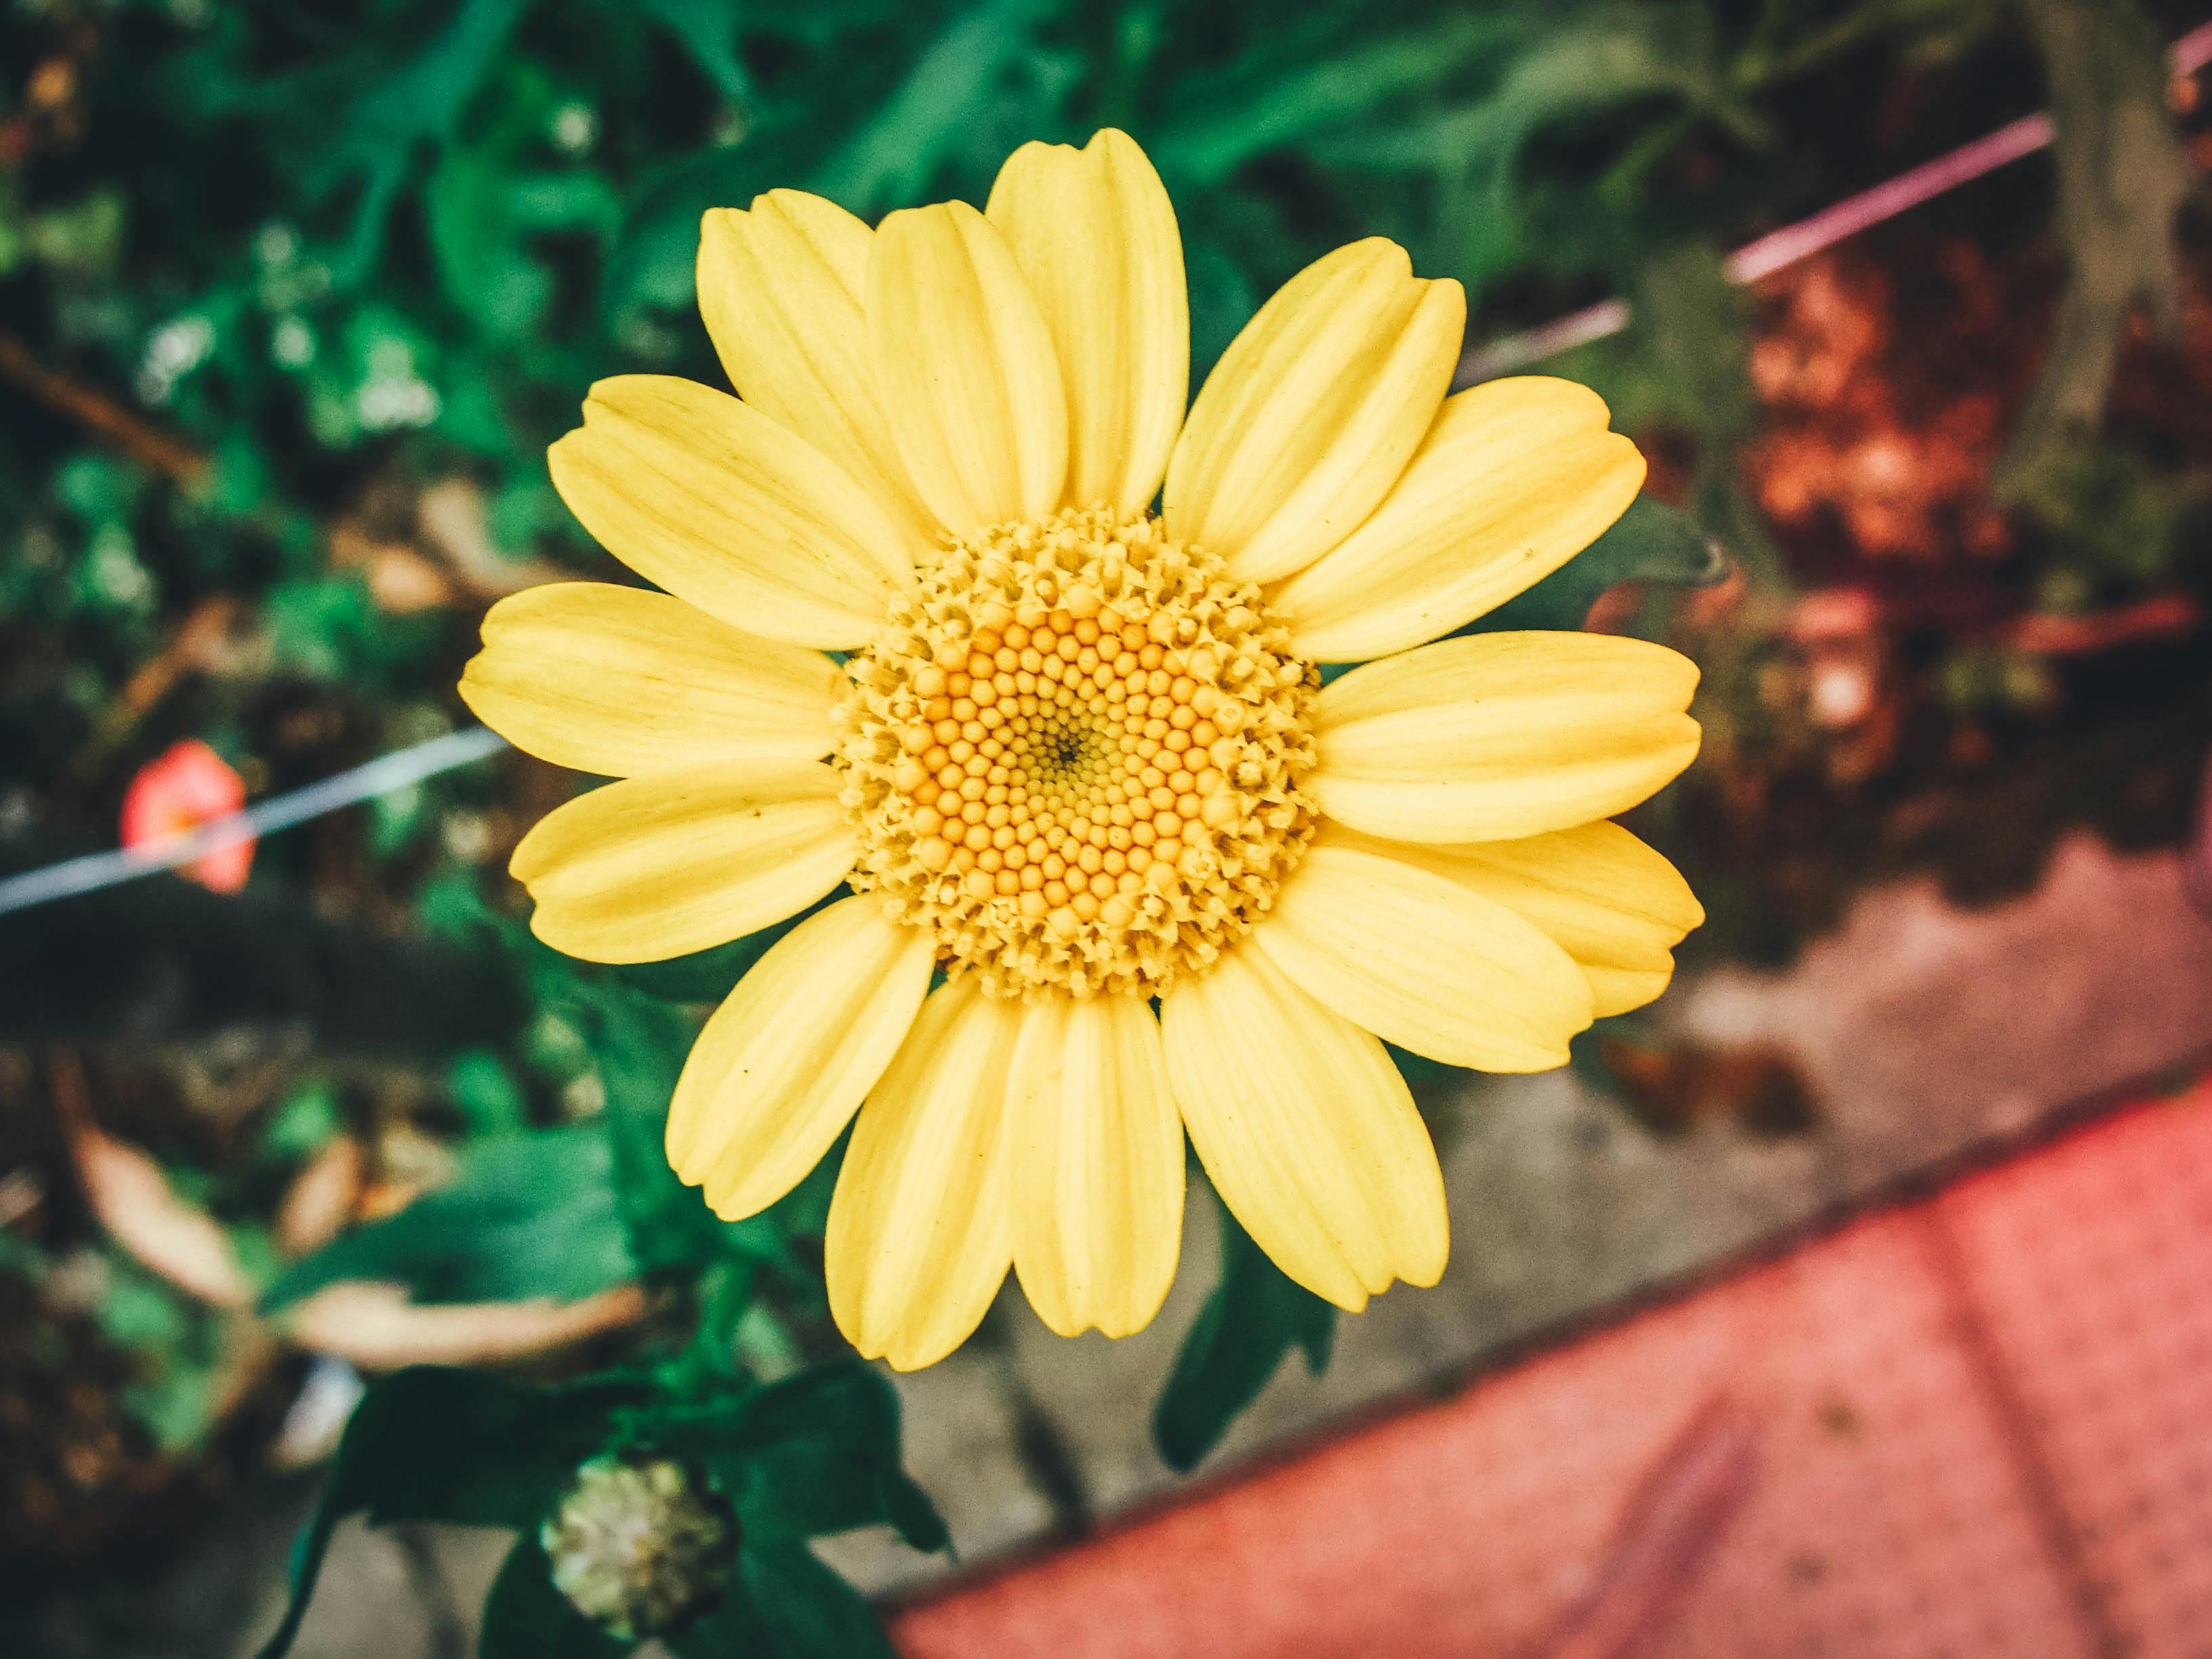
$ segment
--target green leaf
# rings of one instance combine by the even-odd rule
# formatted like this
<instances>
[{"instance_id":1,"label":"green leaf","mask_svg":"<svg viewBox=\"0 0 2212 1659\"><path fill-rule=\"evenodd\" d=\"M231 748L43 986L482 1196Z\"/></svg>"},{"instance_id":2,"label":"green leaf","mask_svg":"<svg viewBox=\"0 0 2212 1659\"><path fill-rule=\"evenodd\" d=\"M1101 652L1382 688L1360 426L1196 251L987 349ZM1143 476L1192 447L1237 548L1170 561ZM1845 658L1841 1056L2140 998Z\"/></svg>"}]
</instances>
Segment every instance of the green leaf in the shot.
<instances>
[{"instance_id":1,"label":"green leaf","mask_svg":"<svg viewBox=\"0 0 2212 1659\"><path fill-rule=\"evenodd\" d=\"M328 681L347 678L355 666L373 655L379 623L373 601L361 582L349 575L283 581L268 591L262 612L272 655L280 665L313 679Z\"/></svg>"},{"instance_id":2,"label":"green leaf","mask_svg":"<svg viewBox=\"0 0 2212 1659\"><path fill-rule=\"evenodd\" d=\"M495 1135L521 1129L525 1121L526 1102L521 1090L505 1062L492 1050L480 1048L462 1052L450 1063L446 1079L448 1096L475 1135Z\"/></svg>"},{"instance_id":3,"label":"green leaf","mask_svg":"<svg viewBox=\"0 0 2212 1659\"><path fill-rule=\"evenodd\" d=\"M692 60L728 103L741 107L751 103L755 94L751 79L738 53L742 9L734 0L638 0L640 10L674 34Z\"/></svg>"},{"instance_id":4,"label":"green leaf","mask_svg":"<svg viewBox=\"0 0 2212 1659\"><path fill-rule=\"evenodd\" d=\"M748 1542L739 1553L743 1580L752 1603L771 1636L778 1659L896 1659L877 1613L865 1597L818 1559L803 1542Z\"/></svg>"},{"instance_id":5,"label":"green leaf","mask_svg":"<svg viewBox=\"0 0 2212 1659\"><path fill-rule=\"evenodd\" d=\"M1687 514L1650 496L1643 495L1588 549L1528 590L1458 631L1463 634L1498 631L1579 629L1597 599L1620 582L1640 581L1671 586L1705 586L1722 579L1729 564L1719 546Z\"/></svg>"},{"instance_id":6,"label":"green leaf","mask_svg":"<svg viewBox=\"0 0 2212 1659\"><path fill-rule=\"evenodd\" d=\"M580 988L576 1018L605 1089L603 1127L611 1151L611 1180L617 1215L635 1261L650 1273L694 1267L760 1238L760 1224L722 1223L708 1207L701 1193L684 1184L668 1163L664 1129L671 1096L696 1034L694 1024L682 1011L615 986Z\"/></svg>"},{"instance_id":7,"label":"green leaf","mask_svg":"<svg viewBox=\"0 0 2212 1659\"><path fill-rule=\"evenodd\" d=\"M1740 449L1759 420L1759 408L1750 372L1750 310L1747 291L1729 280L1719 247L1709 240L1688 240L1638 250L1632 239L1617 238L1609 253L1633 307L1634 325L1624 346L1603 343L1587 348L1588 360L1563 368L1572 378L1581 368L1612 405L1616 427L1631 430L1656 425L1678 428L1694 438L1694 462L1683 502L1753 586L1774 594L1787 594L1791 582L1765 524L1741 483Z\"/></svg>"},{"instance_id":8,"label":"green leaf","mask_svg":"<svg viewBox=\"0 0 2212 1659\"><path fill-rule=\"evenodd\" d=\"M1317 159L1340 166L1430 174L1471 186L1455 210L1493 222L1498 233L1468 246L1488 249L1501 265L1522 248L1505 228L1517 222L1515 183L1523 153L1540 131L1638 100L1663 98L1719 116L1747 137L1759 136L1757 118L1735 103L1720 58L1711 9L1698 3L1588 6L1532 24L1523 14L1522 49L1490 52L1501 68L1487 90L1472 100L1441 105L1432 100L1342 134L1316 137L1310 146ZM1471 268L1461 274L1480 279L1488 270Z\"/></svg>"},{"instance_id":9,"label":"green leaf","mask_svg":"<svg viewBox=\"0 0 2212 1659\"><path fill-rule=\"evenodd\" d=\"M1451 1065L1386 1043L1385 1047L1393 1063L1411 1090L1418 1091L1463 1079L1473 1074L1469 1069Z\"/></svg>"},{"instance_id":10,"label":"green leaf","mask_svg":"<svg viewBox=\"0 0 2212 1659\"><path fill-rule=\"evenodd\" d=\"M414 57L397 61L386 53L362 54L336 66L317 64L288 76L258 78L248 96L264 110L290 124L288 160L299 169L309 196L325 198L350 179L359 181L351 229L335 276L342 287L368 276L382 250L386 222L420 146L442 140L454 130L529 8L530 0L461 0L446 27Z\"/></svg>"},{"instance_id":11,"label":"green leaf","mask_svg":"<svg viewBox=\"0 0 2212 1659\"><path fill-rule=\"evenodd\" d=\"M822 1366L734 1397L726 1396L689 1410L656 1413L635 1425L637 1434L707 1468L734 1506L745 1536L757 1539L794 1539L887 1522L914 1548L931 1553L948 1547L949 1534L930 1500L902 1468L901 1403L892 1385L872 1366L850 1359Z\"/></svg>"},{"instance_id":12,"label":"green leaf","mask_svg":"<svg viewBox=\"0 0 2212 1659\"><path fill-rule=\"evenodd\" d=\"M275 1163L301 1160L319 1152L342 1131L343 1125L336 1091L326 1079L311 1077L295 1083L262 1129L256 1151L260 1158Z\"/></svg>"},{"instance_id":13,"label":"green leaf","mask_svg":"<svg viewBox=\"0 0 2212 1659\"><path fill-rule=\"evenodd\" d=\"M1501 9L1484 15L1447 18L1421 32L1371 39L1348 38L1343 30L1281 32L1282 39L1257 40L1224 72L1196 76L1182 88L1153 137L1150 153L1170 186L1197 190L1218 185L1256 155L1287 148L1370 112L1395 110L1444 83L1478 52L1492 53L1527 31L1528 23Z\"/></svg>"},{"instance_id":14,"label":"green leaf","mask_svg":"<svg viewBox=\"0 0 2212 1659\"><path fill-rule=\"evenodd\" d=\"M732 1659L735 1655L748 1659L776 1659L781 1650L771 1631L734 1572L715 1601L694 1620L659 1638L663 1645L683 1659Z\"/></svg>"},{"instance_id":15,"label":"green leaf","mask_svg":"<svg viewBox=\"0 0 2212 1659\"><path fill-rule=\"evenodd\" d=\"M599 1124L499 1137L466 1148L453 1181L419 1198L398 1213L354 1231L290 1267L270 1287L262 1307L272 1311L337 1281L364 1279L400 1283L419 1301L459 1303L550 1297L574 1300L637 1277L641 1270L617 1206L609 1138Z\"/></svg>"},{"instance_id":16,"label":"green leaf","mask_svg":"<svg viewBox=\"0 0 2212 1659\"><path fill-rule=\"evenodd\" d=\"M337 127L346 150L364 160L382 160L381 152L392 148L404 149L422 138L442 135L455 126L483 79L497 62L513 29L529 9L529 0L461 0L447 27L420 53L402 65L367 78L364 95L355 107L343 112Z\"/></svg>"},{"instance_id":17,"label":"green leaf","mask_svg":"<svg viewBox=\"0 0 2212 1659\"><path fill-rule=\"evenodd\" d=\"M456 148L449 150L424 187L423 207L430 246L447 297L487 338L514 341L531 334L554 297L553 275L531 257L509 216L514 179L502 157Z\"/></svg>"},{"instance_id":18,"label":"green leaf","mask_svg":"<svg viewBox=\"0 0 2212 1659\"><path fill-rule=\"evenodd\" d=\"M106 1259L106 1285L94 1310L104 1336L132 1353L132 1375L117 1392L120 1405L143 1425L163 1450L183 1455L198 1446L211 1426L222 1380L234 1368L230 1328L208 1310L127 1257L111 1251Z\"/></svg>"},{"instance_id":19,"label":"green leaf","mask_svg":"<svg viewBox=\"0 0 2212 1659\"><path fill-rule=\"evenodd\" d=\"M279 1626L261 1650L259 1659L282 1659L298 1633L331 1537L340 1520L358 1513L374 1526L411 1520L521 1528L532 1528L581 1464L606 1444L615 1411L640 1401L644 1389L633 1379L608 1376L548 1389L525 1388L471 1370L424 1366L404 1369L372 1385L349 1423L316 1509L294 1548L289 1607Z\"/></svg>"},{"instance_id":20,"label":"green leaf","mask_svg":"<svg viewBox=\"0 0 2212 1659\"><path fill-rule=\"evenodd\" d=\"M663 167L634 198L631 210L609 254L602 278L602 310L609 319L619 319L643 307L689 312L696 304L696 266L701 216L708 207L747 205L756 195L799 180L820 152L811 134L769 124L738 142L682 156Z\"/></svg>"},{"instance_id":21,"label":"green leaf","mask_svg":"<svg viewBox=\"0 0 2212 1659\"><path fill-rule=\"evenodd\" d=\"M1701 464L1710 464L1751 430L1759 413L1749 365L1751 307L1746 291L1729 279L1720 248L1710 241L1692 239L1662 249L1644 248L1624 254L1628 262L1622 276L1636 320L1631 341L1658 405L1633 411L1632 425L1656 418L1677 422L1698 435Z\"/></svg>"},{"instance_id":22,"label":"green leaf","mask_svg":"<svg viewBox=\"0 0 2212 1659\"><path fill-rule=\"evenodd\" d=\"M661 1644L683 1659L777 1659L781 1650L742 1582L742 1569L733 1561L730 1574L714 1601L690 1622L660 1638Z\"/></svg>"},{"instance_id":23,"label":"green leaf","mask_svg":"<svg viewBox=\"0 0 2212 1659\"><path fill-rule=\"evenodd\" d=\"M550 1563L535 1534L526 1531L506 1559L485 1601L477 1659L610 1659L633 1650L634 1644L617 1640L583 1617L552 1583Z\"/></svg>"},{"instance_id":24,"label":"green leaf","mask_svg":"<svg viewBox=\"0 0 2212 1659\"><path fill-rule=\"evenodd\" d=\"M1291 1348L1303 1349L1309 1370L1317 1376L1327 1367L1333 1344L1337 1310L1283 1275L1223 1205L1219 1209L1221 1277L1184 1338L1170 1374L1155 1405L1152 1425L1155 1446L1163 1460L1177 1471L1189 1472L1213 1449L1235 1419L1255 1399Z\"/></svg>"},{"instance_id":25,"label":"green leaf","mask_svg":"<svg viewBox=\"0 0 2212 1659\"><path fill-rule=\"evenodd\" d=\"M1186 241L1191 351L1192 383L1198 386L1257 309L1258 301L1249 278L1229 253L1214 242L1194 235Z\"/></svg>"},{"instance_id":26,"label":"green leaf","mask_svg":"<svg viewBox=\"0 0 2212 1659\"><path fill-rule=\"evenodd\" d=\"M970 132L986 94L1016 58L1030 48L1030 27L1044 8L1041 0L994 0L953 21L921 55L901 83L878 104L814 177L811 187L857 213L868 216L919 199L953 150Z\"/></svg>"}]
</instances>

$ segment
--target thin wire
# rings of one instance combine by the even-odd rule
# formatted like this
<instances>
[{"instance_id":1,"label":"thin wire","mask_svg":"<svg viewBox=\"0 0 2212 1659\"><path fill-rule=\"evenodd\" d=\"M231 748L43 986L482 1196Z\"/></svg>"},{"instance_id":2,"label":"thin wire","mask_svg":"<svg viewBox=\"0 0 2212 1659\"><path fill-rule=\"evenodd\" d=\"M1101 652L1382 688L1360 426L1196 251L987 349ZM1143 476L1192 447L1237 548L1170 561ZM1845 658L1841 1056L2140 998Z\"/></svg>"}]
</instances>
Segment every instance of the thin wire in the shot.
<instances>
[{"instance_id":1,"label":"thin wire","mask_svg":"<svg viewBox=\"0 0 2212 1659\"><path fill-rule=\"evenodd\" d=\"M129 848L78 857L0 881L0 915L118 884L190 862L225 846L273 832L483 759L508 746L487 727L475 726L410 746L241 811ZM1753 283L1863 230L2051 144L2054 126L2048 113L2033 114L1744 246L1729 257L1724 267L1731 281ZM1612 298L1540 327L1471 350L1462 360L1456 382L1463 386L1506 374L1565 350L1622 332L1632 319L1627 302ZM2176 73L2193 73L2212 60L2212 21L2183 35L2170 50Z\"/></svg>"},{"instance_id":2,"label":"thin wire","mask_svg":"<svg viewBox=\"0 0 2212 1659\"><path fill-rule=\"evenodd\" d=\"M118 884L196 860L211 852L322 816L488 757L509 745L487 727L477 726L409 746L288 793L271 797L245 811L214 818L191 829L156 837L131 848L80 856L0 881L0 915Z\"/></svg>"},{"instance_id":3,"label":"thin wire","mask_svg":"<svg viewBox=\"0 0 2212 1659\"><path fill-rule=\"evenodd\" d=\"M2051 117L2045 112L2033 114L1754 240L1729 255L1724 268L1729 279L1739 283L1753 283L1873 226L2050 145L2055 134ZM1476 348L1462 357L1455 383L1463 386L1498 377L1570 349L1624 331L1632 318L1627 302L1612 298L1535 329ZM2212 60L2212 21L2185 33L2171 48L2170 59L2176 73L2191 74Z\"/></svg>"}]
</instances>

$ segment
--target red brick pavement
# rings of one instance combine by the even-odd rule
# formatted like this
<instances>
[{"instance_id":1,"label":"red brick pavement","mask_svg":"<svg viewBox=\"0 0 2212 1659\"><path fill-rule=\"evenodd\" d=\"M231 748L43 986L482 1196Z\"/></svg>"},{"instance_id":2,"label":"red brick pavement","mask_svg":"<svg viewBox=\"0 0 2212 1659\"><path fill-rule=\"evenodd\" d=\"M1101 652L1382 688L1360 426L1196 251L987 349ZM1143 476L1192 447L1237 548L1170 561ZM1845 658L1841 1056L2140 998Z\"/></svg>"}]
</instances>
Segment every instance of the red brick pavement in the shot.
<instances>
[{"instance_id":1,"label":"red brick pavement","mask_svg":"<svg viewBox=\"0 0 2212 1659\"><path fill-rule=\"evenodd\" d=\"M1950 1659L2199 1659L2212 1653L2212 1079L2176 1100L2141 1103L1914 1203L1875 1213L1773 1261L1481 1380L1448 1401L1408 1410L1064 1551L906 1612L896 1631L908 1659L1729 1659L1948 1656Z\"/></svg>"}]
</instances>

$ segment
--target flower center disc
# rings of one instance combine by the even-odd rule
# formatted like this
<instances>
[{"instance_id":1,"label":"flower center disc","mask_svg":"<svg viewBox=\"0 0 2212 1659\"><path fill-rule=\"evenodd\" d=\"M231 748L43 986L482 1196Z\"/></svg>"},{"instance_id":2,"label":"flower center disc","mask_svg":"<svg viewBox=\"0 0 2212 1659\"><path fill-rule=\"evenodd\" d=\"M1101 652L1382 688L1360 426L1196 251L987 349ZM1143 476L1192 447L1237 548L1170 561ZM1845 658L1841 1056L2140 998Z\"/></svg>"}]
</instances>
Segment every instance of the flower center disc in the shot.
<instances>
[{"instance_id":1,"label":"flower center disc","mask_svg":"<svg viewBox=\"0 0 2212 1659\"><path fill-rule=\"evenodd\" d=\"M899 920L933 929L953 972L975 971L987 994L1011 998L1043 990L1157 994L1182 972L1205 966L1262 915L1311 835L1315 812L1297 787L1314 758L1305 717L1319 678L1295 657L1253 587L1229 583L1217 559L1166 538L1150 517L1125 522L1101 508L1064 511L1042 524L1010 523L950 548L873 644L848 662L853 685L840 711L838 756L848 781L842 799L861 846L854 887L882 891Z\"/></svg>"}]
</instances>

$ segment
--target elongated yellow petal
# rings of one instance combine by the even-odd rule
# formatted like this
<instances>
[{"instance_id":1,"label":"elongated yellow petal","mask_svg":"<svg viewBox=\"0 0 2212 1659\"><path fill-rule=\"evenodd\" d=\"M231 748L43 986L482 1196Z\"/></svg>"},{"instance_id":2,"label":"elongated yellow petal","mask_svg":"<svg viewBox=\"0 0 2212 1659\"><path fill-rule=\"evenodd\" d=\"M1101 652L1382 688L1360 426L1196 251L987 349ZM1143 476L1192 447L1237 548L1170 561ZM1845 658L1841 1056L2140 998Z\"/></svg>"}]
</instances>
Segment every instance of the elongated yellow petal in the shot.
<instances>
[{"instance_id":1,"label":"elongated yellow petal","mask_svg":"<svg viewBox=\"0 0 2212 1659\"><path fill-rule=\"evenodd\" d=\"M1398 1046L1445 1063L1494 1072L1522 1073L1549 1069L1567 1061L1569 1039L1592 1021L1591 988L1571 957L1535 925L1500 903L1437 873L1370 851L1321 843L1309 848L1254 934L1254 942L1293 981L1322 1004Z\"/></svg>"},{"instance_id":2,"label":"elongated yellow petal","mask_svg":"<svg viewBox=\"0 0 2212 1659\"><path fill-rule=\"evenodd\" d=\"M1200 977L1176 985L1163 1000L1161 1021L1170 1078L1193 1144L1224 1204L1285 1273L1317 1295L1354 1312L1397 1278L1420 1286L1436 1284L1446 1264L1449 1233L1442 1177L1432 1145L1406 1086L1379 1040L1300 991L1261 951L1245 947L1223 958Z\"/></svg>"},{"instance_id":3,"label":"elongated yellow petal","mask_svg":"<svg viewBox=\"0 0 2212 1659\"><path fill-rule=\"evenodd\" d=\"M1404 249L1378 237L1340 248L1290 279L1237 337L1200 392L1169 465L1163 505L1170 534L1210 547L1238 580L1272 582L1300 569L1346 538L1387 495L1435 419L1459 356L1466 318L1463 290L1456 281L1415 279Z\"/></svg>"},{"instance_id":4,"label":"elongated yellow petal","mask_svg":"<svg viewBox=\"0 0 2212 1659\"><path fill-rule=\"evenodd\" d=\"M866 344L866 295L872 233L863 222L825 198L781 189L756 198L750 210L710 209L702 218L696 283L702 319L732 384L744 400L809 442L866 490L903 533L910 557L921 562L935 544L937 522L913 491L880 405Z\"/></svg>"},{"instance_id":5,"label":"elongated yellow petal","mask_svg":"<svg viewBox=\"0 0 2212 1659\"><path fill-rule=\"evenodd\" d=\"M984 996L972 975L943 987L930 996L902 1048L860 1111L833 1198L825 1239L827 1282L832 1313L841 1330L865 1358L885 1358L897 1370L912 1370L933 1363L958 1346L979 1324L1012 1261L1012 1234L1002 1136L1008 1067L1021 1022L1021 1004Z\"/></svg>"},{"instance_id":6,"label":"elongated yellow petal","mask_svg":"<svg viewBox=\"0 0 2212 1659\"><path fill-rule=\"evenodd\" d=\"M819 762L738 764L717 761L610 783L565 804L542 819L516 847L509 869L537 901L532 929L545 943L570 955L607 963L664 960L730 941L794 914L835 888L852 867L856 849L838 801L839 776Z\"/></svg>"},{"instance_id":7,"label":"elongated yellow petal","mask_svg":"<svg viewBox=\"0 0 2212 1659\"><path fill-rule=\"evenodd\" d=\"M986 213L1005 238L1037 301L1054 341L1067 395L1070 435L1065 500L1078 507L1108 502L1127 518L1142 513L1158 489L1186 405L1188 374L1188 313L1182 246L1171 203L1149 160L1127 134L1107 128L1082 149L1032 142L1018 149L1000 169Z\"/></svg>"},{"instance_id":8,"label":"elongated yellow petal","mask_svg":"<svg viewBox=\"0 0 2212 1659\"><path fill-rule=\"evenodd\" d=\"M708 760L803 761L821 757L833 744L829 709L844 678L834 661L818 653L746 635L666 594L603 583L548 583L507 597L490 608L483 623L484 647L464 670L459 695L477 716L530 754L577 770L622 776Z\"/></svg>"},{"instance_id":9,"label":"elongated yellow petal","mask_svg":"<svg viewBox=\"0 0 2212 1659\"><path fill-rule=\"evenodd\" d=\"M1115 1338L1149 1324L1167 1294L1178 1258L1184 1189L1183 1135L1167 1079L1158 1025L1147 1002L1132 996L1103 995L1080 1000L1056 994L1024 1006L1009 1080L1008 1160L1016 1271L1030 1303L1048 1327L1066 1337L1094 1326Z\"/></svg>"},{"instance_id":10,"label":"elongated yellow petal","mask_svg":"<svg viewBox=\"0 0 2212 1659\"><path fill-rule=\"evenodd\" d=\"M819 451L736 398L676 377L630 374L598 382L584 407L585 425L560 439L548 453L553 482L579 520L615 556L651 581L735 627L799 645L843 648L866 643L880 629L892 597L915 583L905 539L869 495Z\"/></svg>"},{"instance_id":11,"label":"elongated yellow petal","mask_svg":"<svg viewBox=\"0 0 2212 1659\"><path fill-rule=\"evenodd\" d=\"M1067 466L1068 406L1052 337L1033 295L1000 233L972 207L954 202L892 213L878 230L868 276L867 337L883 407L914 487L942 522L962 536L1012 519L1042 519L1058 507Z\"/></svg>"},{"instance_id":12,"label":"elongated yellow petal","mask_svg":"<svg viewBox=\"0 0 2212 1659\"><path fill-rule=\"evenodd\" d=\"M1517 838L1612 816L1649 797L1686 768L1698 751L1698 728L1685 712L1698 679L1697 667L1676 652L1639 640L1579 633L1498 633L1443 640L1351 671L1322 690L1313 708L1320 763L1305 787L1325 813L1355 828L1393 840L1450 842Z\"/></svg>"},{"instance_id":13,"label":"elongated yellow petal","mask_svg":"<svg viewBox=\"0 0 2212 1659\"><path fill-rule=\"evenodd\" d=\"M787 1193L826 1153L902 1043L921 1006L933 965L934 943L926 930L894 924L884 915L879 896L859 895L833 903L802 921L767 951L708 1021L685 1065L672 1099L665 1137L671 1164L687 1184L703 1184L708 1204L725 1220L754 1215Z\"/></svg>"},{"instance_id":14,"label":"elongated yellow petal","mask_svg":"<svg viewBox=\"0 0 2212 1659\"><path fill-rule=\"evenodd\" d=\"M1468 891L1507 907L1545 932L1575 958L1591 984L1595 1015L1604 1018L1644 1006L1664 991L1674 972L1673 949L1705 915L1687 884L1664 857L1616 823L1600 822L1517 840L1452 845L1425 845L1379 841L1324 821L1318 843L1382 854L1452 880Z\"/></svg>"},{"instance_id":15,"label":"elongated yellow petal","mask_svg":"<svg viewBox=\"0 0 2212 1659\"><path fill-rule=\"evenodd\" d=\"M1620 516L1640 489L1646 467L1629 440L1607 429L1608 411L1595 392L1572 382L1542 376L1490 381L1447 398L1420 447L1380 507L1341 544L1286 580L1268 597L1299 654L1313 660L1350 663L1384 656L1449 634L1524 590L1581 551Z\"/></svg>"}]
</instances>

